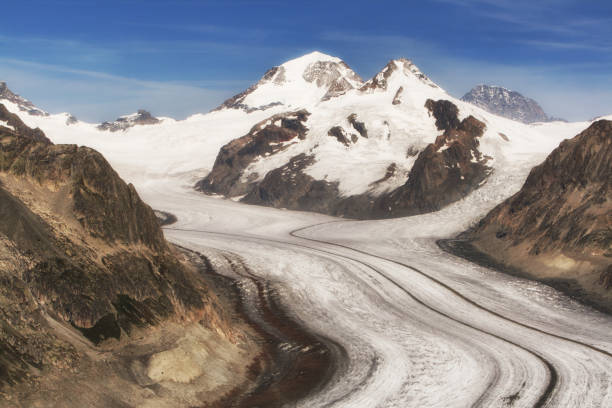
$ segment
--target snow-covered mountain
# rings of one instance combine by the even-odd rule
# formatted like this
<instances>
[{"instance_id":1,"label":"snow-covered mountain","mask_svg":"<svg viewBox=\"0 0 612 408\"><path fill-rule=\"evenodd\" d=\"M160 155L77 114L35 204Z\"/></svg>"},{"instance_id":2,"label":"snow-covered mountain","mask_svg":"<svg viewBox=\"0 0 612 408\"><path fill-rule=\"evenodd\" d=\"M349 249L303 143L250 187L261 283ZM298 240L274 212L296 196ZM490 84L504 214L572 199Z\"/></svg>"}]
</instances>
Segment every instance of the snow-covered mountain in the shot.
<instances>
[{"instance_id":1,"label":"snow-covered mountain","mask_svg":"<svg viewBox=\"0 0 612 408\"><path fill-rule=\"evenodd\" d=\"M145 110L141 109L135 113L130 115L121 116L112 122L104 122L97 127L98 129L103 131L108 130L112 132L120 131L124 131L132 127L139 125L148 125L157 124L161 122L161 120L151 115L151 113Z\"/></svg>"},{"instance_id":2,"label":"snow-covered mountain","mask_svg":"<svg viewBox=\"0 0 612 408\"><path fill-rule=\"evenodd\" d=\"M361 87L364 81L343 61L337 58L316 51L301 57L272 68L265 73L261 80L246 90L225 101L215 110L232 109L240 109L249 113L258 110L267 110L272 107L281 106L286 110L310 107L322 101L341 94L349 90Z\"/></svg>"},{"instance_id":3,"label":"snow-covered mountain","mask_svg":"<svg viewBox=\"0 0 612 408\"><path fill-rule=\"evenodd\" d=\"M28 126L41 128L53 142L87 145L103 153L123 177L139 186L160 179L171 179L176 183L198 185L200 189L253 203L359 217L401 215L434 210L475 190L483 183L490 182L491 176L517 178L517 190L529 171L562 141L584 130L591 122L569 123L554 122L528 125L497 116L451 96L433 82L410 61L403 59L391 61L376 75L365 83L340 59L316 52L284 63L268 71L259 82L208 113L195 115L181 121L163 117L153 124L129 127L118 133L100 129L100 125L73 120L68 113L43 116L28 113L15 98L0 98L10 111L17 113ZM504 192L497 200L508 197Z\"/></svg>"},{"instance_id":4,"label":"snow-covered mountain","mask_svg":"<svg viewBox=\"0 0 612 408\"><path fill-rule=\"evenodd\" d=\"M476 86L463 96L460 100L471 103L487 111L500 116L525 123L546 122L556 120L553 118L549 117L535 100L528 98L517 92L499 86L481 85Z\"/></svg>"},{"instance_id":5,"label":"snow-covered mountain","mask_svg":"<svg viewBox=\"0 0 612 408\"><path fill-rule=\"evenodd\" d=\"M244 202L293 209L310 210L358 218L401 216L436 210L463 197L478 188L494 172L504 172L528 162L535 163L556 146L563 138L572 136L587 125L527 125L493 115L479 108L452 97L427 77L409 59L392 60L376 75L360 87L355 87L331 98L324 98L315 104L268 117L254 126L246 135L222 147L212 172L196 185L201 191L238 198Z\"/></svg>"}]
</instances>

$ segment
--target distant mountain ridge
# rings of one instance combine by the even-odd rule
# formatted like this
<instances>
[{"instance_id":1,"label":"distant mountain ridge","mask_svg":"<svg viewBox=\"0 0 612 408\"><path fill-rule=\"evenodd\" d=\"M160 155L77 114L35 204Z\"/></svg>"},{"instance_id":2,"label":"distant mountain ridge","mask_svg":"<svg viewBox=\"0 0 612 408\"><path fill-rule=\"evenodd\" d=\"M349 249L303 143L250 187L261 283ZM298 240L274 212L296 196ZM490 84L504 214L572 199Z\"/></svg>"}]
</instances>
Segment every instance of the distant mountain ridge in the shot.
<instances>
[{"instance_id":1,"label":"distant mountain ridge","mask_svg":"<svg viewBox=\"0 0 612 408\"><path fill-rule=\"evenodd\" d=\"M535 100L526 97L519 93L499 86L486 85L482 84L476 86L461 98L462 101L468 102L497 115L528 124L536 122L545 122L558 120L547 115L541 107Z\"/></svg>"},{"instance_id":2,"label":"distant mountain ridge","mask_svg":"<svg viewBox=\"0 0 612 408\"><path fill-rule=\"evenodd\" d=\"M25 112L31 115L40 116L48 116L48 113L36 107L33 103L26 99L16 94L9 89L6 82L0 81L0 100L7 100L17 105L22 112Z\"/></svg>"},{"instance_id":3,"label":"distant mountain ridge","mask_svg":"<svg viewBox=\"0 0 612 408\"><path fill-rule=\"evenodd\" d=\"M161 120L155 117L149 112L143 109L139 109L136 113L130 115L122 116L111 122L106 121L97 126L98 129L104 131L108 130L112 132L124 131L137 125L149 125L161 123Z\"/></svg>"}]
</instances>

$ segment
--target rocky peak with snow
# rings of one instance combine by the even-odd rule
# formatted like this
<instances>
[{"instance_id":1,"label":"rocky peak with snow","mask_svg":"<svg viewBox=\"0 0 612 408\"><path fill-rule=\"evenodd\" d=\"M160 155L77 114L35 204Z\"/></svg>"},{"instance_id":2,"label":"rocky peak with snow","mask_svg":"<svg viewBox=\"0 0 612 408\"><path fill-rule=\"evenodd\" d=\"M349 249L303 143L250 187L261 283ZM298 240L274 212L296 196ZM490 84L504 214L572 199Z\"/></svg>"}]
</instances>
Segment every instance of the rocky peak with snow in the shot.
<instances>
[{"instance_id":1,"label":"rocky peak with snow","mask_svg":"<svg viewBox=\"0 0 612 408\"><path fill-rule=\"evenodd\" d=\"M0 100L7 101L11 103L16 105L20 111L25 112L31 115L40 116L48 116L48 113L36 107L33 103L26 99L11 91L8 87L6 82L0 82Z\"/></svg>"},{"instance_id":2,"label":"rocky peak with snow","mask_svg":"<svg viewBox=\"0 0 612 408\"><path fill-rule=\"evenodd\" d=\"M361 88L362 91L370 91L378 89L387 90L392 77L398 77L399 81L416 80L424 84L433 88L438 88L438 86L425 75L421 71L412 61L404 58L391 60L382 70L371 79L364 84Z\"/></svg>"},{"instance_id":3,"label":"rocky peak with snow","mask_svg":"<svg viewBox=\"0 0 612 408\"><path fill-rule=\"evenodd\" d=\"M342 94L349 90L360 88L363 84L363 80L341 59L318 52L314 52L286 62L267 71L259 81L251 87L227 100L215 110L232 109L240 109L249 113L281 105L287 109L304 108Z\"/></svg>"},{"instance_id":4,"label":"rocky peak with snow","mask_svg":"<svg viewBox=\"0 0 612 408\"><path fill-rule=\"evenodd\" d=\"M537 102L518 93L499 86L482 85L478 85L461 98L463 101L471 103L494 114L524 123L545 122L555 120L547 115Z\"/></svg>"},{"instance_id":5,"label":"rocky peak with snow","mask_svg":"<svg viewBox=\"0 0 612 408\"><path fill-rule=\"evenodd\" d=\"M136 113L129 115L123 116L118 118L112 122L104 122L97 126L98 129L104 131L108 130L112 132L120 131L124 131L128 129L137 125L146 125L157 124L161 122L161 120L155 117L149 112L143 109L139 109Z\"/></svg>"}]
</instances>

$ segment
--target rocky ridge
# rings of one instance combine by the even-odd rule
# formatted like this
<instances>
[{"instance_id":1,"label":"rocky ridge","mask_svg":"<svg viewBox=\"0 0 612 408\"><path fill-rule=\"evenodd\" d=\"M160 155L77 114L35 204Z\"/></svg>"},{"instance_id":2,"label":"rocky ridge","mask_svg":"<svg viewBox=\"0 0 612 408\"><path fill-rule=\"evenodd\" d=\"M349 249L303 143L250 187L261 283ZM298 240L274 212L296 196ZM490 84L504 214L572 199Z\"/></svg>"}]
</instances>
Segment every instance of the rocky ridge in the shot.
<instances>
[{"instance_id":1,"label":"rocky ridge","mask_svg":"<svg viewBox=\"0 0 612 408\"><path fill-rule=\"evenodd\" d=\"M26 113L30 115L41 116L48 116L48 113L38 108L30 101L14 93L10 90L5 82L0 82L0 100L6 100L13 103L18 106L21 111Z\"/></svg>"},{"instance_id":2,"label":"rocky ridge","mask_svg":"<svg viewBox=\"0 0 612 408\"><path fill-rule=\"evenodd\" d=\"M499 86L481 85L477 85L460 99L468 102L497 115L525 123L544 122L558 120L547 115L537 102L518 93Z\"/></svg>"},{"instance_id":3,"label":"rocky ridge","mask_svg":"<svg viewBox=\"0 0 612 408\"><path fill-rule=\"evenodd\" d=\"M311 154L302 153L293 157L285 164L268 172L262 179L254 172L252 178L243 177L244 171L252 165L305 139L308 130L304 125L309 113L301 111L296 114L278 115L255 126L248 135L231 142L221 149L211 173L195 186L200 191L231 196L242 196L241 201L252 204L264 205L290 209L314 211L353 218L386 218L410 215L437 210L450 203L462 198L481 185L489 174L488 159L479 150L478 138L482 136L486 125L471 116L459 121L457 108L453 103L443 100L438 101L428 100L425 106L435 118L438 129L445 132L422 151L411 153L417 157L406 183L391 191L376 195L368 193L343 197L336 183L315 179L304 171L316 160ZM369 136L365 125L355 113L345 118L352 130L349 134L342 127L336 126L329 129L327 136L348 147ZM395 176L397 165L390 164L384 177L372 184L381 183Z\"/></svg>"},{"instance_id":4,"label":"rocky ridge","mask_svg":"<svg viewBox=\"0 0 612 408\"><path fill-rule=\"evenodd\" d=\"M166 374L157 368L168 354L189 352L190 342L216 347L228 353L222 363L206 360L220 369L235 359L242 368L252 357L245 347L241 352L234 344L246 341L249 329L233 321L210 286L210 263L197 267L165 241L153 210L141 201L133 186L124 183L100 154L86 147L52 144L40 129L31 129L0 103L0 215L0 325L0 397L3 406L18 407L49 403L62 406L107 406L147 399L144 384L158 387L176 402L185 400L185 394L176 394L174 380L211 392L211 397L221 394L198 375L184 380L177 380L185 370L196 370L197 365L190 368L164 365ZM247 379L245 369L229 368ZM210 401L205 395L189 403ZM77 392L85 386L89 393Z\"/></svg>"},{"instance_id":5,"label":"rocky ridge","mask_svg":"<svg viewBox=\"0 0 612 408\"><path fill-rule=\"evenodd\" d=\"M97 126L97 130L115 132L120 131L124 131L135 126L142 125L154 125L162 122L161 120L155 117L148 111L141 109L136 113L118 118L112 122L104 122Z\"/></svg>"},{"instance_id":6,"label":"rocky ridge","mask_svg":"<svg viewBox=\"0 0 612 408\"><path fill-rule=\"evenodd\" d=\"M349 90L359 88L364 81L342 60L318 52L314 52L304 56L268 70L258 82L242 92L228 99L212 111L217 111L225 109L238 109L250 113L278 106L290 107L300 105L306 109L308 104L329 99L342 94ZM264 94L270 94L279 99L276 100L261 99ZM304 99L294 93L306 95ZM294 91L295 86L299 88Z\"/></svg>"},{"instance_id":7,"label":"rocky ridge","mask_svg":"<svg viewBox=\"0 0 612 408\"><path fill-rule=\"evenodd\" d=\"M515 273L548 283L590 304L612 311L612 120L599 120L575 137L564 141L547 158L544 162L532 170L520 191L496 207L472 229L459 236L478 254L483 254L493 262Z\"/></svg>"}]
</instances>

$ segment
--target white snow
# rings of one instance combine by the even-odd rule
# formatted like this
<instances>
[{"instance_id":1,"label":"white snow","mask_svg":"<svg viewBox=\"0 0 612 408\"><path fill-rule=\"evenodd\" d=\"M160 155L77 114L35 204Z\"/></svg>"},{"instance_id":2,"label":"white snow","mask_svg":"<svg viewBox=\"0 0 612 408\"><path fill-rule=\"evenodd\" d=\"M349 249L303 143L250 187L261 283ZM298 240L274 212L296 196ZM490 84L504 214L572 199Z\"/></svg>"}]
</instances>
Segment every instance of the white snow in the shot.
<instances>
[{"instance_id":1,"label":"white snow","mask_svg":"<svg viewBox=\"0 0 612 408\"><path fill-rule=\"evenodd\" d=\"M281 152L260 159L251 164L242 175L245 180L255 172L260 181L267 172L288 162L291 157L301 153L315 155L315 163L305 171L312 177L338 183L341 194L346 196L368 192L377 194L399 187L405 182L416 157L407 154L408 150L420 151L442 133L436 129L434 119L424 107L426 99L447 99L459 106L461 119L471 114L486 123L487 129L481 140L481 152L492 157L495 171L511 171L514 165L533 166L543 159L562 140L573 136L588 126L589 122L573 123L554 122L526 125L493 115L451 96L430 81L408 60L393 60L394 71L386 81L386 89L374 89L366 92L354 89L325 101L320 100L328 90L304 79L304 71L315 62L341 63L340 59L316 52L282 64L284 80L277 83L273 80L259 86L249 97L255 98L252 105L269 104L278 100L281 93L285 104L249 113L234 108L194 115L182 122L166 117L160 124L132 127L123 132L103 132L96 129L96 125L80 121L67 127L68 113L46 116L35 116L22 112L17 105L2 100L9 110L19 115L27 125L41 128L55 143L73 143L89 146L103 152L119 173L134 183L149 182L151 178L181 175L185 182L195 182L210 171L219 150L224 144L247 133L253 125L281 112L306 108L311 114L306 124L309 129L306 139L297 143L293 142ZM358 141L347 148L327 133L332 126L341 126L350 138L350 134L358 135ZM368 138L361 137L346 119L353 113L367 128ZM392 162L397 166L397 176L379 184L371 184L383 177ZM391 103L400 86L403 90L398 106ZM510 141L503 140L499 133L506 135ZM344 78L353 78L347 73ZM273 124L271 119L264 124Z\"/></svg>"},{"instance_id":2,"label":"white snow","mask_svg":"<svg viewBox=\"0 0 612 408\"><path fill-rule=\"evenodd\" d=\"M314 52L280 65L280 71L275 75L283 77L277 81L276 77L269 81L260 81L256 90L247 96L242 103L252 107L264 106L276 102L281 103L285 110L300 108L308 108L318 103L328 91L327 86L318 86L316 81L310 82L305 79L304 75L313 64L321 62L329 62L337 64L343 62L338 58L318 52ZM339 65L336 67L345 79L354 86L362 85L352 79L353 72Z\"/></svg>"},{"instance_id":3,"label":"white snow","mask_svg":"<svg viewBox=\"0 0 612 408\"><path fill-rule=\"evenodd\" d=\"M8 122L0 120L0 126L3 126L10 129L14 131L15 129L14 127L8 124Z\"/></svg>"}]
</instances>

